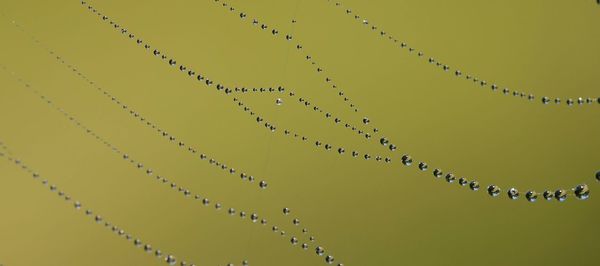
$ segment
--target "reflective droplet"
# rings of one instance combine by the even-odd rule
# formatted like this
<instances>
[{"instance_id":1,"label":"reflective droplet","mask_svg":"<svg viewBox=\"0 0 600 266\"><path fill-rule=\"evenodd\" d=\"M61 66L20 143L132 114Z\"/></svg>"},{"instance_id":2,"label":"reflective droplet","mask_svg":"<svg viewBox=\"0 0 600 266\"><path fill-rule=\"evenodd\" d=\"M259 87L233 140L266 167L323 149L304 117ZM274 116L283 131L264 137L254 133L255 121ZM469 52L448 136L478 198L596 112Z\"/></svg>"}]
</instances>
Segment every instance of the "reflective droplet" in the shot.
<instances>
[{"instance_id":1,"label":"reflective droplet","mask_svg":"<svg viewBox=\"0 0 600 266\"><path fill-rule=\"evenodd\" d=\"M259 187L263 189L266 189L268 185L266 181L263 180L259 182Z\"/></svg>"},{"instance_id":2,"label":"reflective droplet","mask_svg":"<svg viewBox=\"0 0 600 266\"><path fill-rule=\"evenodd\" d=\"M171 255L169 255L165 258L165 262L169 264L170 265L175 265L176 261L175 257Z\"/></svg>"},{"instance_id":3,"label":"reflective droplet","mask_svg":"<svg viewBox=\"0 0 600 266\"><path fill-rule=\"evenodd\" d=\"M317 255L321 256L323 255L325 251L322 247L319 246L315 248L315 250Z\"/></svg>"},{"instance_id":4,"label":"reflective droplet","mask_svg":"<svg viewBox=\"0 0 600 266\"><path fill-rule=\"evenodd\" d=\"M281 98L277 98L275 102L277 106L278 105L279 106L283 104L283 100Z\"/></svg>"},{"instance_id":5,"label":"reflective droplet","mask_svg":"<svg viewBox=\"0 0 600 266\"><path fill-rule=\"evenodd\" d=\"M384 146L387 146L389 144L389 140L386 138L384 137L380 139L380 143Z\"/></svg>"},{"instance_id":6,"label":"reflective droplet","mask_svg":"<svg viewBox=\"0 0 600 266\"><path fill-rule=\"evenodd\" d=\"M363 118L363 122L365 125L370 123L370 122L369 118L365 117Z\"/></svg>"},{"instance_id":7,"label":"reflective droplet","mask_svg":"<svg viewBox=\"0 0 600 266\"><path fill-rule=\"evenodd\" d=\"M296 218L294 219L293 220L293 224L297 226L300 224L300 220Z\"/></svg>"},{"instance_id":8,"label":"reflective droplet","mask_svg":"<svg viewBox=\"0 0 600 266\"><path fill-rule=\"evenodd\" d=\"M598 171L595 176L597 181L600 181L600 171ZM600 97L599 99L599 104L600 102Z\"/></svg>"},{"instance_id":9,"label":"reflective droplet","mask_svg":"<svg viewBox=\"0 0 600 266\"><path fill-rule=\"evenodd\" d=\"M290 241L292 245L296 245L298 242L298 241L297 237L292 237L290 240Z\"/></svg>"},{"instance_id":10,"label":"reflective droplet","mask_svg":"<svg viewBox=\"0 0 600 266\"><path fill-rule=\"evenodd\" d=\"M285 207L287 208L283 208L283 211L284 215L287 215L291 212L289 208Z\"/></svg>"},{"instance_id":11,"label":"reflective droplet","mask_svg":"<svg viewBox=\"0 0 600 266\"><path fill-rule=\"evenodd\" d=\"M585 184L580 184L582 185L577 185L574 190L574 192L575 196L579 199L584 200L589 198L589 194L590 192L588 186Z\"/></svg>"},{"instance_id":12,"label":"reflective droplet","mask_svg":"<svg viewBox=\"0 0 600 266\"><path fill-rule=\"evenodd\" d=\"M452 173L448 173L445 178L448 183L452 183L454 182L456 178L455 177Z\"/></svg>"},{"instance_id":13,"label":"reflective droplet","mask_svg":"<svg viewBox=\"0 0 600 266\"><path fill-rule=\"evenodd\" d=\"M475 181L471 181L469 185L470 189L474 191L480 190L479 189L480 187L479 182Z\"/></svg>"},{"instance_id":14,"label":"reflective droplet","mask_svg":"<svg viewBox=\"0 0 600 266\"><path fill-rule=\"evenodd\" d=\"M428 165L424 162L420 162L418 166L421 171L426 171L428 169Z\"/></svg>"},{"instance_id":15,"label":"reflective droplet","mask_svg":"<svg viewBox=\"0 0 600 266\"><path fill-rule=\"evenodd\" d=\"M528 201L530 202L534 202L536 201L538 197L538 193L534 191L528 191L525 196Z\"/></svg>"},{"instance_id":16,"label":"reflective droplet","mask_svg":"<svg viewBox=\"0 0 600 266\"><path fill-rule=\"evenodd\" d=\"M434 177L439 178L443 175L443 172L439 169L434 169L433 173Z\"/></svg>"},{"instance_id":17,"label":"reflective droplet","mask_svg":"<svg viewBox=\"0 0 600 266\"><path fill-rule=\"evenodd\" d=\"M501 192L501 190L498 186L494 185L489 185L487 189L489 195L493 197L494 197L498 196Z\"/></svg>"},{"instance_id":18,"label":"reflective droplet","mask_svg":"<svg viewBox=\"0 0 600 266\"><path fill-rule=\"evenodd\" d=\"M519 195L519 193L517 189L515 188L510 188L507 192L508 197L513 200L518 199Z\"/></svg>"},{"instance_id":19,"label":"reflective droplet","mask_svg":"<svg viewBox=\"0 0 600 266\"><path fill-rule=\"evenodd\" d=\"M390 143L389 148L391 151L395 151L397 149L396 145L392 144L391 145Z\"/></svg>"},{"instance_id":20,"label":"reflective droplet","mask_svg":"<svg viewBox=\"0 0 600 266\"><path fill-rule=\"evenodd\" d=\"M567 192L565 190L559 189L555 191L554 196L559 202L562 202L566 200L567 196Z\"/></svg>"},{"instance_id":21,"label":"reflective droplet","mask_svg":"<svg viewBox=\"0 0 600 266\"><path fill-rule=\"evenodd\" d=\"M334 261L334 257L330 255L327 255L325 259L326 263L328 264L332 264Z\"/></svg>"},{"instance_id":22,"label":"reflective droplet","mask_svg":"<svg viewBox=\"0 0 600 266\"><path fill-rule=\"evenodd\" d=\"M413 161L411 156L406 154L402 156L401 159L402 164L406 166L410 166L411 165ZM419 167L421 164L420 162Z\"/></svg>"},{"instance_id":23,"label":"reflective droplet","mask_svg":"<svg viewBox=\"0 0 600 266\"><path fill-rule=\"evenodd\" d=\"M547 201L548 199L548 201L553 199L554 197L554 195L552 191L546 190L545 192L544 190L543 196Z\"/></svg>"}]
</instances>

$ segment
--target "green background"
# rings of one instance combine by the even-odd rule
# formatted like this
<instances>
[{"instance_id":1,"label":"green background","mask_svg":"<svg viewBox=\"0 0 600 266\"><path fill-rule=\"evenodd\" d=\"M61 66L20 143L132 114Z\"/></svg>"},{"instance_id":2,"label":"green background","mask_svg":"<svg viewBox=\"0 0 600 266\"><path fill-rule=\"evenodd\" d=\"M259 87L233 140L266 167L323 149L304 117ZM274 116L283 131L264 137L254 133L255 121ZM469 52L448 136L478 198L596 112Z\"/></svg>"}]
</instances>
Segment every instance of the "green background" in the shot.
<instances>
[{"instance_id":1,"label":"green background","mask_svg":"<svg viewBox=\"0 0 600 266\"><path fill-rule=\"evenodd\" d=\"M6 72L0 70L0 138L20 158L65 191L107 219L162 250L198 265L224 265L248 260L251 265L325 265L324 257L316 256L314 248L319 245L345 265L598 265L599 218L594 175L600 168L600 105L540 105L539 97L600 97L600 7L593 1L482 1L468 0L446 1L343 1L341 8L326 0L288 1L228 1L236 8L233 12L212 1L97 1L89 3L162 52L228 86L283 86L315 104L362 128L381 129L370 141L279 93L237 95L251 108L278 126L273 134L234 104L231 98L190 78L157 59L75 1L27 1L7 0L0 2L0 62L104 138L168 178L224 206L220 211L183 197L139 171L42 102ZM158 265L165 264L86 217L4 159L0 163L0 265ZM199 150L269 183L265 190L198 160L127 114L47 54L11 24L13 20L134 110ZM535 103L491 92L426 63L430 56L494 84L536 94ZM523 197L526 190L567 189L586 182L592 190L591 199L528 203ZM415 171L418 160L482 183L478 193L434 178L430 172ZM348 8L426 55L422 59L401 49L345 13ZM225 214L228 207L260 214L270 222L265 226ZM394 158L392 165L352 158L348 153L352 150ZM324 79L331 77L361 111L354 114ZM347 149L343 156L312 144L317 140ZM490 198L482 188L493 183L504 189L500 198ZM510 202L504 192L512 185L522 191L520 200ZM281 134L286 128L310 137L306 143ZM393 154L377 142L384 135L399 147ZM416 164L407 168L399 164L402 153L412 154ZM307 252L289 242L292 235L311 245ZM267 31L251 24L252 17L270 26ZM326 71L320 73L304 56L309 55ZM286 237L269 230L274 223L286 231ZM373 122L367 126L360 124L364 115ZM287 217L281 213L284 206L293 210ZM275 26L281 32L275 37L269 31ZM301 226L293 226L292 218L300 218ZM249 14L244 21L239 17L240 10ZM277 97L285 100L282 106L275 105ZM292 41L284 41L287 33L294 35ZM304 49L294 49L299 41Z\"/></svg>"}]
</instances>

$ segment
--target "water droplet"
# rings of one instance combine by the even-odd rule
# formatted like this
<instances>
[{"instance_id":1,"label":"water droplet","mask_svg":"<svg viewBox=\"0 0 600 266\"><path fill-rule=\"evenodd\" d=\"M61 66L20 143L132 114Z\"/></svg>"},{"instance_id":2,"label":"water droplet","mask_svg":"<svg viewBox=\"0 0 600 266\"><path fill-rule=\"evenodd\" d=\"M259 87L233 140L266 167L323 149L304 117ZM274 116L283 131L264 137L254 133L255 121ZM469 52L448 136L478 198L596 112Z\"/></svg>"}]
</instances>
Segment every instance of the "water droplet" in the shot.
<instances>
[{"instance_id":1,"label":"water droplet","mask_svg":"<svg viewBox=\"0 0 600 266\"><path fill-rule=\"evenodd\" d=\"M290 213L290 209L286 207L287 208L283 208L283 211L284 215L288 215Z\"/></svg>"},{"instance_id":2,"label":"water droplet","mask_svg":"<svg viewBox=\"0 0 600 266\"><path fill-rule=\"evenodd\" d=\"M582 185L577 185L574 190L574 193L577 198L583 200L588 199L590 191L587 185L585 184L580 184Z\"/></svg>"},{"instance_id":3,"label":"water droplet","mask_svg":"<svg viewBox=\"0 0 600 266\"><path fill-rule=\"evenodd\" d=\"M508 197L513 200L518 199L519 195L519 193L517 189L515 188L510 188L507 192Z\"/></svg>"},{"instance_id":4,"label":"water droplet","mask_svg":"<svg viewBox=\"0 0 600 266\"><path fill-rule=\"evenodd\" d=\"M152 249L151 245L147 244L146 243L143 248L145 252L151 252L152 250Z\"/></svg>"},{"instance_id":5,"label":"water droplet","mask_svg":"<svg viewBox=\"0 0 600 266\"><path fill-rule=\"evenodd\" d=\"M296 218L294 219L293 220L293 224L297 226L300 224L300 220Z\"/></svg>"},{"instance_id":6,"label":"water droplet","mask_svg":"<svg viewBox=\"0 0 600 266\"><path fill-rule=\"evenodd\" d=\"M475 181L471 181L469 185L470 189L474 191L480 190L479 189L480 187L479 182Z\"/></svg>"},{"instance_id":7,"label":"water droplet","mask_svg":"<svg viewBox=\"0 0 600 266\"><path fill-rule=\"evenodd\" d=\"M426 171L428 169L428 165L424 162L420 162L418 166L421 171Z\"/></svg>"},{"instance_id":8,"label":"water droplet","mask_svg":"<svg viewBox=\"0 0 600 266\"><path fill-rule=\"evenodd\" d=\"M547 201L548 199L548 201L553 199L554 195L552 191L547 190L543 192L543 196Z\"/></svg>"},{"instance_id":9,"label":"water droplet","mask_svg":"<svg viewBox=\"0 0 600 266\"><path fill-rule=\"evenodd\" d=\"M402 164L406 165L404 166L409 166L411 165L413 161L411 156L406 154L401 157ZM419 165L420 167L422 163L420 163Z\"/></svg>"},{"instance_id":10,"label":"water droplet","mask_svg":"<svg viewBox=\"0 0 600 266\"><path fill-rule=\"evenodd\" d=\"M259 182L259 187L263 189L266 189L268 185L266 181L262 180Z\"/></svg>"},{"instance_id":11,"label":"water droplet","mask_svg":"<svg viewBox=\"0 0 600 266\"><path fill-rule=\"evenodd\" d=\"M380 143L384 146L387 146L389 144L389 140L387 138L383 137L380 139Z\"/></svg>"},{"instance_id":12,"label":"water droplet","mask_svg":"<svg viewBox=\"0 0 600 266\"><path fill-rule=\"evenodd\" d=\"M600 181L600 171L598 171L595 175L597 181ZM599 99L599 104L600 102L600 97Z\"/></svg>"},{"instance_id":13,"label":"water droplet","mask_svg":"<svg viewBox=\"0 0 600 266\"><path fill-rule=\"evenodd\" d=\"M279 106L283 104L283 100L281 98L277 98L275 102L277 106L278 105Z\"/></svg>"},{"instance_id":14,"label":"water droplet","mask_svg":"<svg viewBox=\"0 0 600 266\"><path fill-rule=\"evenodd\" d=\"M389 148L391 151L395 151L397 149L396 145L392 144L391 145L390 143Z\"/></svg>"},{"instance_id":15,"label":"water droplet","mask_svg":"<svg viewBox=\"0 0 600 266\"><path fill-rule=\"evenodd\" d=\"M369 118L365 117L364 116L363 120L362 120L365 125L370 123L370 122Z\"/></svg>"},{"instance_id":16,"label":"water droplet","mask_svg":"<svg viewBox=\"0 0 600 266\"><path fill-rule=\"evenodd\" d=\"M528 201L530 202L534 202L536 201L538 197L538 193L534 191L528 191L525 196Z\"/></svg>"},{"instance_id":17,"label":"water droplet","mask_svg":"<svg viewBox=\"0 0 600 266\"><path fill-rule=\"evenodd\" d=\"M321 256L323 255L325 251L322 247L318 246L315 250L317 255Z\"/></svg>"},{"instance_id":18,"label":"water droplet","mask_svg":"<svg viewBox=\"0 0 600 266\"><path fill-rule=\"evenodd\" d=\"M303 243L302 245L302 249L307 250L309 246L307 243Z\"/></svg>"},{"instance_id":19,"label":"water droplet","mask_svg":"<svg viewBox=\"0 0 600 266\"><path fill-rule=\"evenodd\" d=\"M296 237L292 237L290 240L290 241L292 245L296 245L298 243L298 239Z\"/></svg>"},{"instance_id":20,"label":"water droplet","mask_svg":"<svg viewBox=\"0 0 600 266\"><path fill-rule=\"evenodd\" d=\"M330 255L327 255L325 259L326 263L328 264L332 264L334 261L334 257Z\"/></svg>"},{"instance_id":21,"label":"water droplet","mask_svg":"<svg viewBox=\"0 0 600 266\"><path fill-rule=\"evenodd\" d=\"M447 179L445 180L449 183L453 183L454 182L456 178L455 177L452 173L448 173L445 178Z\"/></svg>"},{"instance_id":22,"label":"water droplet","mask_svg":"<svg viewBox=\"0 0 600 266\"><path fill-rule=\"evenodd\" d=\"M501 190L498 186L494 185L489 185L487 189L489 195L493 197L494 197L498 196L501 192Z\"/></svg>"},{"instance_id":23,"label":"water droplet","mask_svg":"<svg viewBox=\"0 0 600 266\"><path fill-rule=\"evenodd\" d=\"M168 263L170 265L175 265L176 261L176 258L174 256L170 255L168 255L167 257L166 255L165 262Z\"/></svg>"},{"instance_id":24,"label":"water droplet","mask_svg":"<svg viewBox=\"0 0 600 266\"><path fill-rule=\"evenodd\" d=\"M555 191L554 195L556 199L560 202L566 201L567 195L566 191L562 189L559 189Z\"/></svg>"},{"instance_id":25,"label":"water droplet","mask_svg":"<svg viewBox=\"0 0 600 266\"><path fill-rule=\"evenodd\" d=\"M434 169L433 173L434 177L439 178L443 175L443 172L439 169Z\"/></svg>"}]
</instances>

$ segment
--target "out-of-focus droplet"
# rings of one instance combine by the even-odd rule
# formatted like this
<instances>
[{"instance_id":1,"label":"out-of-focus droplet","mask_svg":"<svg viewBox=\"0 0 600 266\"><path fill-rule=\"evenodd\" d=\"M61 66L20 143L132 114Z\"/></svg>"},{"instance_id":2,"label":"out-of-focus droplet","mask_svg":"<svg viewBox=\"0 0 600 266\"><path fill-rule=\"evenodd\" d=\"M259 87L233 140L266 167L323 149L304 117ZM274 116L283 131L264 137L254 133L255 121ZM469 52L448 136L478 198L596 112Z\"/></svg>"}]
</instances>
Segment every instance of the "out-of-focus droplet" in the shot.
<instances>
[{"instance_id":1,"label":"out-of-focus droplet","mask_svg":"<svg viewBox=\"0 0 600 266\"><path fill-rule=\"evenodd\" d=\"M175 265L177 260L176 259L174 256L170 255L169 255L165 258L165 262L169 264L170 265Z\"/></svg>"},{"instance_id":2,"label":"out-of-focus droplet","mask_svg":"<svg viewBox=\"0 0 600 266\"><path fill-rule=\"evenodd\" d=\"M290 209L286 207L287 208L283 208L283 211L284 215L288 215L291 211Z\"/></svg>"},{"instance_id":3,"label":"out-of-focus droplet","mask_svg":"<svg viewBox=\"0 0 600 266\"><path fill-rule=\"evenodd\" d=\"M277 106L278 105L279 106L283 104L283 100L281 98L277 98L275 102Z\"/></svg>"},{"instance_id":4,"label":"out-of-focus droplet","mask_svg":"<svg viewBox=\"0 0 600 266\"><path fill-rule=\"evenodd\" d=\"M366 117L364 117L363 120L363 122L365 125L370 123L370 119Z\"/></svg>"},{"instance_id":5,"label":"out-of-focus droplet","mask_svg":"<svg viewBox=\"0 0 600 266\"><path fill-rule=\"evenodd\" d=\"M333 256L329 255L327 255L325 259L326 263L328 264L332 264L334 261L335 260Z\"/></svg>"}]
</instances>

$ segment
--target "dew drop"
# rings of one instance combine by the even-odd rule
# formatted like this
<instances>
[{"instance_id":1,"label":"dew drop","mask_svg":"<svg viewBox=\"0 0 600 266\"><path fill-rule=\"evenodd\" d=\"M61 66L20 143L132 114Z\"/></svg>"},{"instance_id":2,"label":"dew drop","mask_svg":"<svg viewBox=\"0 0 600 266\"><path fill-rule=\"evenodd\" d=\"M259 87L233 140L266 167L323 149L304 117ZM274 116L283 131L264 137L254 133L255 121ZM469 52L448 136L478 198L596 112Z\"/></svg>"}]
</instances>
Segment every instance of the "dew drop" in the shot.
<instances>
[{"instance_id":1,"label":"dew drop","mask_svg":"<svg viewBox=\"0 0 600 266\"><path fill-rule=\"evenodd\" d=\"M585 184L580 184L582 185L577 185L574 190L574 193L577 198L581 200L584 200L589 198L590 191L587 185Z\"/></svg>"},{"instance_id":2,"label":"dew drop","mask_svg":"<svg viewBox=\"0 0 600 266\"><path fill-rule=\"evenodd\" d=\"M452 183L454 182L456 178L454 174L450 173L448 173L445 177L445 178L448 183Z\"/></svg>"},{"instance_id":3,"label":"dew drop","mask_svg":"<svg viewBox=\"0 0 600 266\"><path fill-rule=\"evenodd\" d=\"M389 140L387 138L383 137L380 139L380 143L384 146L387 146L389 144Z\"/></svg>"},{"instance_id":4,"label":"dew drop","mask_svg":"<svg viewBox=\"0 0 600 266\"><path fill-rule=\"evenodd\" d=\"M262 180L259 182L259 187L262 189L266 189L268 185L266 181Z\"/></svg>"},{"instance_id":5,"label":"dew drop","mask_svg":"<svg viewBox=\"0 0 600 266\"><path fill-rule=\"evenodd\" d=\"M283 100L281 98L277 98L275 102L277 104L275 105L281 106L283 104Z\"/></svg>"},{"instance_id":6,"label":"dew drop","mask_svg":"<svg viewBox=\"0 0 600 266\"><path fill-rule=\"evenodd\" d=\"M534 202L536 201L538 197L538 193L534 191L528 191L525 196L528 201L530 202Z\"/></svg>"},{"instance_id":7,"label":"dew drop","mask_svg":"<svg viewBox=\"0 0 600 266\"><path fill-rule=\"evenodd\" d=\"M332 264L334 261L334 257L330 255L327 255L325 259L326 263L328 264Z\"/></svg>"},{"instance_id":8,"label":"dew drop","mask_svg":"<svg viewBox=\"0 0 600 266\"><path fill-rule=\"evenodd\" d=\"M510 188L507 192L508 197L513 200L518 199L519 195L519 193L517 189L515 188Z\"/></svg>"},{"instance_id":9,"label":"dew drop","mask_svg":"<svg viewBox=\"0 0 600 266\"><path fill-rule=\"evenodd\" d=\"M474 191L475 191L479 190L480 186L479 182L475 181L471 181L469 185L470 189Z\"/></svg>"},{"instance_id":10,"label":"dew drop","mask_svg":"<svg viewBox=\"0 0 600 266\"><path fill-rule=\"evenodd\" d=\"M176 260L174 256L170 255L169 255L165 258L165 262L169 264L170 265L174 265L176 264Z\"/></svg>"},{"instance_id":11,"label":"dew drop","mask_svg":"<svg viewBox=\"0 0 600 266\"><path fill-rule=\"evenodd\" d=\"M489 185L487 189L488 193L490 196L495 197L499 195L501 191L501 190L498 186L494 185Z\"/></svg>"},{"instance_id":12,"label":"dew drop","mask_svg":"<svg viewBox=\"0 0 600 266\"><path fill-rule=\"evenodd\" d=\"M566 200L567 196L567 194L565 190L559 189L554 192L554 194L555 198L560 202L562 202Z\"/></svg>"},{"instance_id":13,"label":"dew drop","mask_svg":"<svg viewBox=\"0 0 600 266\"><path fill-rule=\"evenodd\" d=\"M553 199L554 197L554 195L552 191L547 190L543 192L543 196L547 201L548 199L548 201Z\"/></svg>"},{"instance_id":14,"label":"dew drop","mask_svg":"<svg viewBox=\"0 0 600 266\"><path fill-rule=\"evenodd\" d=\"M321 256L323 255L325 251L322 247L319 246L315 248L315 250L317 255Z\"/></svg>"}]
</instances>

